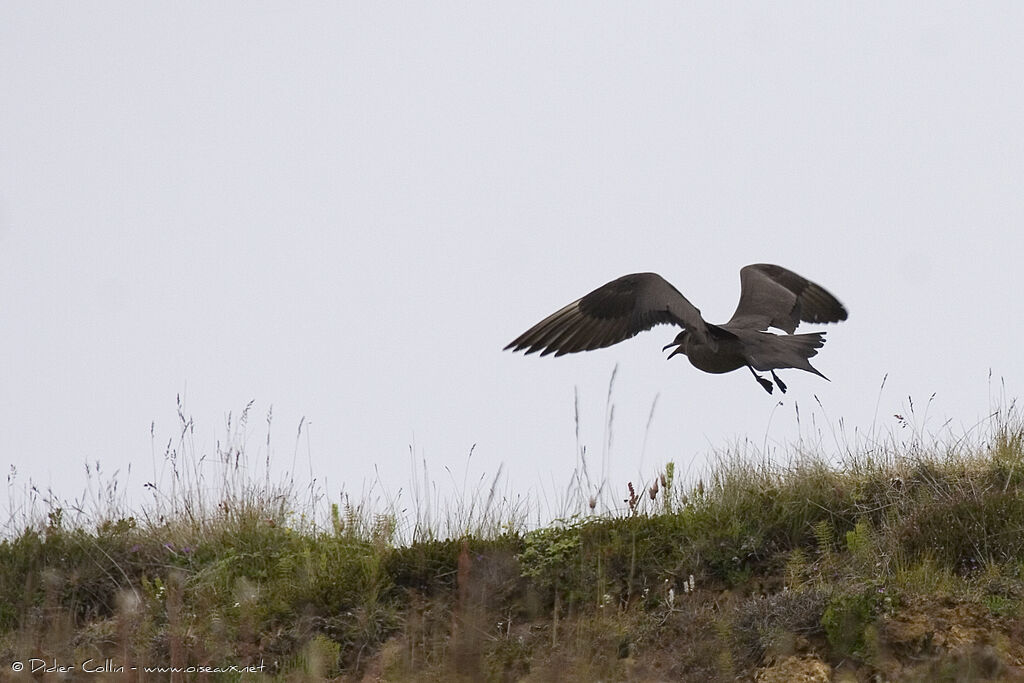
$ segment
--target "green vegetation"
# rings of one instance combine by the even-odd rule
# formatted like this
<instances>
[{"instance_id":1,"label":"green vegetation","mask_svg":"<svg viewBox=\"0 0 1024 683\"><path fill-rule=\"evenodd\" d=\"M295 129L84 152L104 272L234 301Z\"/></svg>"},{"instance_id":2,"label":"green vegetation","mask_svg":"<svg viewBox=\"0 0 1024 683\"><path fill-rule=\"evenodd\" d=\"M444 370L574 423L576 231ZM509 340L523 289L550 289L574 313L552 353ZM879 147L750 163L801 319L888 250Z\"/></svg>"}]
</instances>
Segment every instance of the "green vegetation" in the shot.
<instances>
[{"instance_id":1,"label":"green vegetation","mask_svg":"<svg viewBox=\"0 0 1024 683\"><path fill-rule=\"evenodd\" d=\"M0 544L0 666L34 658L66 664L110 659L115 666L260 666L263 674L234 673L230 679L451 680L831 680L1015 680L1024 674L1024 425L1011 404L974 432L945 444L912 436L846 449L835 464L799 445L786 465L730 451L695 482L684 483L670 463L651 485L622 486L623 510L601 515L580 513L528 530L518 509L498 509L494 492L464 498L446 534L424 524L422 510L410 535L398 513L342 499L317 523L318 496L245 478L244 452L229 447L219 454L224 472L212 500L199 468L168 448L173 489L138 513L127 514L108 485L96 497L109 505L99 515L49 501L37 518L22 519Z\"/></svg>"}]
</instances>

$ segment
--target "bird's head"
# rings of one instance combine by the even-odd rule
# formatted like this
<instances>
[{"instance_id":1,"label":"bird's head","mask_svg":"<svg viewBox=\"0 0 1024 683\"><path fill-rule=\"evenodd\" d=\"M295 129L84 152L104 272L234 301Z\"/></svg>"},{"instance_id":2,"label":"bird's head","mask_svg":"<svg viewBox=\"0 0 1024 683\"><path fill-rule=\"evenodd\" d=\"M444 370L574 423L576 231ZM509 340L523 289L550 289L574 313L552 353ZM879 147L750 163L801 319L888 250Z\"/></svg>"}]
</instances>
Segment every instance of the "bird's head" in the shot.
<instances>
[{"instance_id":1,"label":"bird's head","mask_svg":"<svg viewBox=\"0 0 1024 683\"><path fill-rule=\"evenodd\" d=\"M678 354L686 354L685 347L686 341L690 333L684 329L676 337L673 342L663 347L663 351L673 347L675 347L673 351L669 354L668 359Z\"/></svg>"}]
</instances>

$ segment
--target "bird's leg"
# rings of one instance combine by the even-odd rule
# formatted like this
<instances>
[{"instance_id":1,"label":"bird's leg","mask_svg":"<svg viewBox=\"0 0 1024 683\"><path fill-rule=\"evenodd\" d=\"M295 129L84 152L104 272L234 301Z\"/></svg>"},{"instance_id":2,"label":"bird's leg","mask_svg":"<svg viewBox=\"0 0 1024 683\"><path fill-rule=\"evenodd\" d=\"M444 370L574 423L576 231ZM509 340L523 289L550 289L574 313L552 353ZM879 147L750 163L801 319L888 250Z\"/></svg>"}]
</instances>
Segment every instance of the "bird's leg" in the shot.
<instances>
[{"instance_id":1,"label":"bird's leg","mask_svg":"<svg viewBox=\"0 0 1024 683\"><path fill-rule=\"evenodd\" d=\"M748 365L748 367L751 371L753 375L760 385L771 395L773 391L773 386L771 381L765 379L758 375L752 366Z\"/></svg>"},{"instance_id":2,"label":"bird's leg","mask_svg":"<svg viewBox=\"0 0 1024 683\"><path fill-rule=\"evenodd\" d=\"M783 394L787 391L787 387L777 376L773 369L770 374Z\"/></svg>"}]
</instances>

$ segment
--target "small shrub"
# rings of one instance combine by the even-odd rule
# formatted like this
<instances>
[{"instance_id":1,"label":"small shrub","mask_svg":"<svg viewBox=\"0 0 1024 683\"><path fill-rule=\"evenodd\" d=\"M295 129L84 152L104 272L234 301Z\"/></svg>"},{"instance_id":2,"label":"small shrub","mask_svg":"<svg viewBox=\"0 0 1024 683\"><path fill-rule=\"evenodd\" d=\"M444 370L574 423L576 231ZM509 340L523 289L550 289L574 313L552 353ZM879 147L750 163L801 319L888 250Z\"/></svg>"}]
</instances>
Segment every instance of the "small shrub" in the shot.
<instances>
[{"instance_id":1,"label":"small shrub","mask_svg":"<svg viewBox=\"0 0 1024 683\"><path fill-rule=\"evenodd\" d=\"M838 654L863 659L866 655L866 648L868 636L868 628L873 621L878 599L876 591L865 591L861 592L845 593L834 596L828 603L821 618L821 623L829 643Z\"/></svg>"},{"instance_id":2,"label":"small shrub","mask_svg":"<svg viewBox=\"0 0 1024 683\"><path fill-rule=\"evenodd\" d=\"M734 653L734 659L745 662L748 666L754 666L768 653L779 655L791 654L795 636L810 636L821 632L826 596L822 591L810 589L797 591L785 591L769 595L751 597L735 608L731 621L730 631Z\"/></svg>"}]
</instances>

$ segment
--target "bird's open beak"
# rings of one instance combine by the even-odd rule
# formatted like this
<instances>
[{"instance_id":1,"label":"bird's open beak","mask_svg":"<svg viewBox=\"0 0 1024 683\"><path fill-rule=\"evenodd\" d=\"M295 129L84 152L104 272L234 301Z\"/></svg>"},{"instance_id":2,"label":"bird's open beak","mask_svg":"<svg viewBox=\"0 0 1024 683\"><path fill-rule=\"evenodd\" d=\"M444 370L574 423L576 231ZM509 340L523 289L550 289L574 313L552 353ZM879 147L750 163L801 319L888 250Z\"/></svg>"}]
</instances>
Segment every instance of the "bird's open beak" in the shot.
<instances>
[{"instance_id":1,"label":"bird's open beak","mask_svg":"<svg viewBox=\"0 0 1024 683\"><path fill-rule=\"evenodd\" d=\"M669 359L678 354L684 353L682 345L678 342L673 342L663 347L663 351L673 347L677 347L666 357Z\"/></svg>"}]
</instances>

